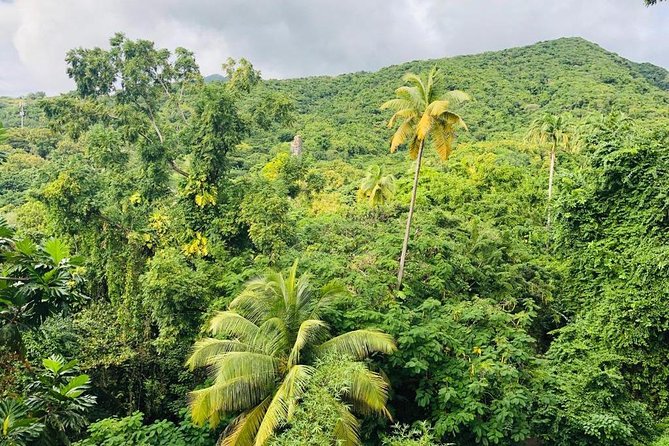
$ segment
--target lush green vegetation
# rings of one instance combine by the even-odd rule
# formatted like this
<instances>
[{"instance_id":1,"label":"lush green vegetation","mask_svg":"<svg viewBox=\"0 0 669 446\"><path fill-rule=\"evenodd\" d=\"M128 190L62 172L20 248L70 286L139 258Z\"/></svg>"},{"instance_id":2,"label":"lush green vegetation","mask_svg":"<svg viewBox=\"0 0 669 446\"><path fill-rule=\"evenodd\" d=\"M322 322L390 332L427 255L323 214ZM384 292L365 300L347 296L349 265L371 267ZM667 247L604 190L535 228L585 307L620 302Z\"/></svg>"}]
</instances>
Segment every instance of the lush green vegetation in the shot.
<instances>
[{"instance_id":1,"label":"lush green vegetation","mask_svg":"<svg viewBox=\"0 0 669 446\"><path fill-rule=\"evenodd\" d=\"M66 55L75 92L49 98L37 94L25 99L25 128L20 128L18 99L0 100L0 300L0 445L215 445L351 445L420 446L443 445L664 445L669 407L669 253L667 199L669 171L669 74L657 66L631 63L582 39L563 39L505 51L394 66L376 72L266 82L246 59L224 63L225 76L205 83L189 50L169 51L116 34L107 48L75 49ZM304 140L301 155L290 150L296 133ZM396 281L403 250L407 255L400 287Z\"/></svg>"}]
</instances>

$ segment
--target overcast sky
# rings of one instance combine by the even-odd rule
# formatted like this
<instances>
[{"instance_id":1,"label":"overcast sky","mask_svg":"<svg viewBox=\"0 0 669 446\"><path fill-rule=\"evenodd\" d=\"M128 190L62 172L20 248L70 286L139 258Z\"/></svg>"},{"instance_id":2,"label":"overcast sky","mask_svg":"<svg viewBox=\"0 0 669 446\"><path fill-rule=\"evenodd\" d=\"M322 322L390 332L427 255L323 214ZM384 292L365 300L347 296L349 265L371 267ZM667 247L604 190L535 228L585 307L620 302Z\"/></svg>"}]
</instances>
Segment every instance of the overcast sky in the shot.
<instances>
[{"instance_id":1,"label":"overcast sky","mask_svg":"<svg viewBox=\"0 0 669 446\"><path fill-rule=\"evenodd\" d=\"M130 37L154 40L161 47L183 46L195 52L203 74L220 73L220 65L228 56L249 58L267 79L370 70L410 60L468 54L517 46L565 36L581 36L634 61L647 61L669 68L669 1L647 9L641 0L0 0L0 95L18 95L38 90L53 94L73 89L73 85L65 73L64 52L73 47L105 46L113 32L122 31Z\"/></svg>"}]
</instances>

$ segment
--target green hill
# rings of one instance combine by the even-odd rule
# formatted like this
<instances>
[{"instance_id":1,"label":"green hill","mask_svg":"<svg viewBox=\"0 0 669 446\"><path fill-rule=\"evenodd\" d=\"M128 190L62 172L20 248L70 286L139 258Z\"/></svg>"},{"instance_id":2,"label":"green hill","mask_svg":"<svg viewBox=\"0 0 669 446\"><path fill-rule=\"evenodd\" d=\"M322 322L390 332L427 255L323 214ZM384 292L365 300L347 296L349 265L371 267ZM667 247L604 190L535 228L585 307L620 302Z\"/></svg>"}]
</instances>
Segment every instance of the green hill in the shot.
<instances>
[{"instance_id":1,"label":"green hill","mask_svg":"<svg viewBox=\"0 0 669 446\"><path fill-rule=\"evenodd\" d=\"M405 72L422 72L435 65L444 70L449 88L464 90L476 99L462 112L471 131L469 137L478 140L492 139L508 134L521 134L538 111L556 112L571 111L578 116L594 111L606 112L623 109L629 115L651 121L656 118L669 116L669 74L665 69L649 64L636 64L581 38L562 38L525 47L474 55L406 63L385 68L373 73L363 72L330 77L325 76L296 79L266 81L267 87L283 92L296 99L299 112L297 129L305 139L305 145L313 149L330 148L339 153L379 153L386 150L389 131L384 129L385 114L379 112L379 105L392 96L399 84L398 80Z\"/></svg>"}]
</instances>

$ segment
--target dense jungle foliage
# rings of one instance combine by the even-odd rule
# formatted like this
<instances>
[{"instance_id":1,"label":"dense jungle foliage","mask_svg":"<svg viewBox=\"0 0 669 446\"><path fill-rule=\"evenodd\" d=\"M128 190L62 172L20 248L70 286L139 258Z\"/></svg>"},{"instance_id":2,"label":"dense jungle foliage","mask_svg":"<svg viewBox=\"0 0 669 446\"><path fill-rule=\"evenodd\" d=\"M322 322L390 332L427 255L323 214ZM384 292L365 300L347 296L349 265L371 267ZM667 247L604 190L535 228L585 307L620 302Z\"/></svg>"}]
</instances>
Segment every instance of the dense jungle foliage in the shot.
<instances>
[{"instance_id":1,"label":"dense jungle foliage","mask_svg":"<svg viewBox=\"0 0 669 446\"><path fill-rule=\"evenodd\" d=\"M386 446L475 445L669 445L669 235L669 73L660 67L628 61L580 38L569 38L486 54L406 63L375 72L285 80L264 80L246 59L223 63L224 76L204 82L192 53L180 47L172 52L117 34L107 48L75 49L67 54L68 70L77 90L54 98L37 93L21 99L0 98L0 311L0 445L216 445L382 445ZM419 173L403 283L397 287L398 266L414 182ZM407 130L393 154L389 149L397 128ZM26 113L20 128L20 102ZM397 123L386 125L398 109Z\"/></svg>"}]
</instances>

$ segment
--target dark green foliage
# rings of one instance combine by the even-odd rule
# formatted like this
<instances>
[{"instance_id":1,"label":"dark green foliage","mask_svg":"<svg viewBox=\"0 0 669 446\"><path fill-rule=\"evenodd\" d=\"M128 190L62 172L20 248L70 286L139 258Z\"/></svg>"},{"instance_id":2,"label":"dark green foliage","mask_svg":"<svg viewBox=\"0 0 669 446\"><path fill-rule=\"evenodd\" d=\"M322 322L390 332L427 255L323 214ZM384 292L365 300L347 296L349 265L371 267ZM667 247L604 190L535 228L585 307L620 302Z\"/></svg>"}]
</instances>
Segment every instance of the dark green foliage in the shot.
<instances>
[{"instance_id":1,"label":"dark green foliage","mask_svg":"<svg viewBox=\"0 0 669 446\"><path fill-rule=\"evenodd\" d=\"M382 69L377 72L348 74L335 77L319 77L267 82L270 87L296 98L298 114L295 125L305 140L306 149L330 157L368 153L381 154L386 152L390 132L384 129L385 114L378 110L379 105L392 96L406 72L422 73L437 65L448 79L447 89L459 89L471 94L475 101L467 105L464 116L470 131L466 138L489 140L501 134L523 134L537 110L554 114L570 111L580 117L593 110L625 110L648 119L666 115L668 96L656 88L657 82L640 73L653 73L652 79L666 79L667 71L659 67L639 67L587 41L577 38L565 38L521 48L431 61L416 61ZM315 141L326 137L330 147L324 151ZM267 135L274 143L276 135Z\"/></svg>"},{"instance_id":2,"label":"dark green foliage","mask_svg":"<svg viewBox=\"0 0 669 446\"><path fill-rule=\"evenodd\" d=\"M39 423L37 419L29 416L28 409L24 403L18 400L8 399L0 400L0 426L3 426L0 430L0 445L5 446L23 446L30 443L41 434L44 428L43 424Z\"/></svg>"},{"instance_id":3,"label":"dark green foliage","mask_svg":"<svg viewBox=\"0 0 669 446\"><path fill-rule=\"evenodd\" d=\"M533 362L533 339L525 332L532 313L520 310L516 313L489 300L477 299L460 303L441 304L437 299L427 299L413 311L400 308L389 311L386 323L398 340L399 352L390 361L398 370L392 374L396 391L404 393L410 383L415 383L415 405L401 407L401 415L404 419L417 409L433 421L436 435L459 440L463 444L512 444L528 438L530 433L531 405L533 397L530 385Z\"/></svg>"},{"instance_id":4,"label":"dark green foliage","mask_svg":"<svg viewBox=\"0 0 669 446\"><path fill-rule=\"evenodd\" d=\"M581 323L577 323L562 330L559 338L550 349L544 374L539 381L543 393L536 403L535 421L539 432L549 443L559 446L576 445L580 446L593 445L611 446L623 444L628 445L645 445L656 434L650 407L634 398L634 392L624 372L628 362L627 358L617 355L601 345L579 336Z\"/></svg>"},{"instance_id":5,"label":"dark green foliage","mask_svg":"<svg viewBox=\"0 0 669 446\"><path fill-rule=\"evenodd\" d=\"M555 368L565 408L555 414L567 427L560 431L577 431L569 441L578 438L585 444L621 444L642 444L649 437L651 413L665 417L669 402L665 387L669 379L664 348L669 314L665 296L669 283L664 260L667 256L666 174L669 164L666 154L667 137L665 133L645 134L619 114L598 120L589 138L588 163L584 170L565 179L559 219L561 223L557 237L559 252L564 260L570 280L563 296L564 303L574 321L560 332L549 353L561 366ZM601 388L581 389L595 379ZM586 394L588 405L583 405Z\"/></svg>"},{"instance_id":6,"label":"dark green foliage","mask_svg":"<svg viewBox=\"0 0 669 446\"><path fill-rule=\"evenodd\" d=\"M23 351L22 331L36 327L50 314L68 312L76 309L86 297L80 292L82 277L77 269L82 262L82 258L70 257L69 247L62 240L51 239L39 246L29 239L14 239L12 229L0 218L0 338L2 342L0 353L14 353Z\"/></svg>"}]
</instances>

